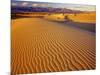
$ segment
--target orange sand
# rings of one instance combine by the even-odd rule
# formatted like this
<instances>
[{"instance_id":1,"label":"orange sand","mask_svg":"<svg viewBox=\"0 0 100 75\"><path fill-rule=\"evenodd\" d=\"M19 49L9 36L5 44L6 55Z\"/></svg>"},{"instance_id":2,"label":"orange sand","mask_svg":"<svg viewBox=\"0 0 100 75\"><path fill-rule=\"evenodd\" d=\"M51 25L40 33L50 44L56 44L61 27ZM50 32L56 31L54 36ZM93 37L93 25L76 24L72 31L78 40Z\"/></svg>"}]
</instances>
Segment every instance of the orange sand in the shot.
<instances>
[{"instance_id":1,"label":"orange sand","mask_svg":"<svg viewBox=\"0 0 100 75\"><path fill-rule=\"evenodd\" d=\"M22 18L20 19L16 19L11 21L12 25L11 32L11 69L11 73L15 75L16 74L33 73L44 72L48 72L65 71L84 70L96 69L95 68L96 64L95 59L95 35L94 33L90 33L86 31L82 30L79 30L74 28L68 27L64 25L58 23L52 22L46 20L35 18Z\"/></svg>"},{"instance_id":2,"label":"orange sand","mask_svg":"<svg viewBox=\"0 0 100 75\"><path fill-rule=\"evenodd\" d=\"M96 23L96 12L92 12L88 13L84 13L76 14L77 15L73 14L68 15L68 18L76 22L91 23Z\"/></svg>"}]
</instances>

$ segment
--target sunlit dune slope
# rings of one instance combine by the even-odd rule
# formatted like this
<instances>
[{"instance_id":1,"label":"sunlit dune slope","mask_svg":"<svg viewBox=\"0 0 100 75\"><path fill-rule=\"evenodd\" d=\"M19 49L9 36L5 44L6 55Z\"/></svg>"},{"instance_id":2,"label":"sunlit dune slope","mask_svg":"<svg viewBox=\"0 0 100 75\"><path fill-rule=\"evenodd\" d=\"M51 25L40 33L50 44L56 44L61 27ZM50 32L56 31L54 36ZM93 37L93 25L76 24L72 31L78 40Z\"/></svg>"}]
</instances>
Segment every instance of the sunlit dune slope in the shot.
<instances>
[{"instance_id":1,"label":"sunlit dune slope","mask_svg":"<svg viewBox=\"0 0 100 75\"><path fill-rule=\"evenodd\" d=\"M63 21L67 21L65 19L65 16L62 14L54 14L56 13L53 14L44 16L44 19L47 19L53 21L61 21L59 22Z\"/></svg>"},{"instance_id":2,"label":"sunlit dune slope","mask_svg":"<svg viewBox=\"0 0 100 75\"><path fill-rule=\"evenodd\" d=\"M90 12L88 13L84 13L76 14L72 14L68 15L68 18L72 20L72 21L85 23L96 23L96 12Z\"/></svg>"}]
</instances>

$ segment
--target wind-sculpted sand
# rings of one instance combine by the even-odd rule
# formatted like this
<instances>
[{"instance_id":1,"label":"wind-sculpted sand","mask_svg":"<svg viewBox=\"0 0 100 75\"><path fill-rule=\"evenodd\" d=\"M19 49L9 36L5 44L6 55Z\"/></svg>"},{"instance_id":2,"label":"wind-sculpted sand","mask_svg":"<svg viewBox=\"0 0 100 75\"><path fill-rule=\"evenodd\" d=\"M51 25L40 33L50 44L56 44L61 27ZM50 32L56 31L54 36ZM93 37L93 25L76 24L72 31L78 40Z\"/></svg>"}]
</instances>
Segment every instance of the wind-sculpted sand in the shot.
<instances>
[{"instance_id":1,"label":"wind-sculpted sand","mask_svg":"<svg viewBox=\"0 0 100 75\"><path fill-rule=\"evenodd\" d=\"M17 19L10 21L12 22L11 35L11 72L13 75L17 74L34 73L50 72L67 71L86 70L95 69L96 64L95 60L96 55L95 48L95 33L90 32L76 28L63 25L61 23L53 22L37 18L20 18L22 19Z\"/></svg>"},{"instance_id":2,"label":"wind-sculpted sand","mask_svg":"<svg viewBox=\"0 0 100 75\"><path fill-rule=\"evenodd\" d=\"M96 12L91 12L87 13L83 13L77 14L72 14L68 15L68 18L72 20L73 21L78 22L82 23L80 22L87 23L96 23Z\"/></svg>"}]
</instances>

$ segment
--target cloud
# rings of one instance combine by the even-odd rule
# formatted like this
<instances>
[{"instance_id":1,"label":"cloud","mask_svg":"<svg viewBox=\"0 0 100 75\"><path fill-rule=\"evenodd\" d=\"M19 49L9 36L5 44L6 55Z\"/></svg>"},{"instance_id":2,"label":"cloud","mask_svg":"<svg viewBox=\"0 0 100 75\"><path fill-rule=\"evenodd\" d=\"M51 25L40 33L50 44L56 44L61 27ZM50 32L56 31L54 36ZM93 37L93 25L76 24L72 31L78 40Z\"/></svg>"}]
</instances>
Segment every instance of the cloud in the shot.
<instances>
[{"instance_id":1,"label":"cloud","mask_svg":"<svg viewBox=\"0 0 100 75\"><path fill-rule=\"evenodd\" d=\"M41 4L42 7L48 7L48 4Z\"/></svg>"},{"instance_id":2,"label":"cloud","mask_svg":"<svg viewBox=\"0 0 100 75\"><path fill-rule=\"evenodd\" d=\"M37 3L31 5L34 7L39 7L37 6L42 7L48 7L48 4L35 4Z\"/></svg>"},{"instance_id":3,"label":"cloud","mask_svg":"<svg viewBox=\"0 0 100 75\"><path fill-rule=\"evenodd\" d=\"M14 6L17 6L17 3L13 3L10 5Z\"/></svg>"},{"instance_id":4,"label":"cloud","mask_svg":"<svg viewBox=\"0 0 100 75\"><path fill-rule=\"evenodd\" d=\"M20 5L25 6L29 5L28 4L28 2L24 2Z\"/></svg>"},{"instance_id":5,"label":"cloud","mask_svg":"<svg viewBox=\"0 0 100 75\"><path fill-rule=\"evenodd\" d=\"M39 5L37 4L32 4L32 6L36 7L37 6Z\"/></svg>"}]
</instances>

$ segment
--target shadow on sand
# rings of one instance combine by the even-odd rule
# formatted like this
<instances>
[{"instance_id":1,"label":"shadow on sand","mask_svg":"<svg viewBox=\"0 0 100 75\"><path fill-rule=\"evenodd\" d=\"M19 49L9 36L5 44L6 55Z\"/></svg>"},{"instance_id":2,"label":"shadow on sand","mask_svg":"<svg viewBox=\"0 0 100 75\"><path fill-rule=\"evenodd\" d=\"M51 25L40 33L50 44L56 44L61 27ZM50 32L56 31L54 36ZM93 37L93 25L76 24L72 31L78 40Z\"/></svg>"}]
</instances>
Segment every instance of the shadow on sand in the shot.
<instances>
[{"instance_id":1,"label":"shadow on sand","mask_svg":"<svg viewBox=\"0 0 100 75\"><path fill-rule=\"evenodd\" d=\"M67 17L65 15L65 19L67 20L63 21L54 21L52 22L62 23L64 25L77 28L85 30L91 32L96 33L96 24L94 23L87 23L75 22Z\"/></svg>"},{"instance_id":2,"label":"shadow on sand","mask_svg":"<svg viewBox=\"0 0 100 75\"><path fill-rule=\"evenodd\" d=\"M58 22L61 23L65 25L73 27L82 29L92 32L96 33L96 24L90 23L82 23L76 22L69 20L71 21ZM57 21L56 20L56 22L57 22Z\"/></svg>"},{"instance_id":3,"label":"shadow on sand","mask_svg":"<svg viewBox=\"0 0 100 75\"><path fill-rule=\"evenodd\" d=\"M11 19L15 20L14 19L26 18L43 18L43 16L24 16L13 14L11 14Z\"/></svg>"}]
</instances>

